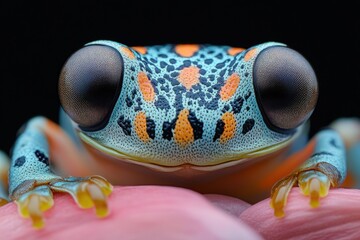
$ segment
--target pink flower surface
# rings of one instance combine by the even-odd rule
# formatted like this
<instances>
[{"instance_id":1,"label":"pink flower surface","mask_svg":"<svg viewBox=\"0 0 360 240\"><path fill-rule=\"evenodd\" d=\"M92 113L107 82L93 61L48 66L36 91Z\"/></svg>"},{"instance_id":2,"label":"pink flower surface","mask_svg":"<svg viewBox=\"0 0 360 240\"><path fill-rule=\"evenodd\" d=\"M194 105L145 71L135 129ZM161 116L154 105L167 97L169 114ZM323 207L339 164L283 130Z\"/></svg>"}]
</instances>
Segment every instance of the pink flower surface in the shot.
<instances>
[{"instance_id":1,"label":"pink flower surface","mask_svg":"<svg viewBox=\"0 0 360 240\"><path fill-rule=\"evenodd\" d=\"M260 235L238 219L217 208L201 195L189 190L171 187L141 186L137 187L116 187L109 199L110 216L100 220L95 216L94 209L80 210L68 194L55 194L55 206L45 214L46 218L45 228L41 230L33 229L30 221L19 216L15 204L11 203L0 208L0 239L107 239L224 239L261 239ZM239 201L234 205L243 203Z\"/></svg>"},{"instance_id":2,"label":"pink flower surface","mask_svg":"<svg viewBox=\"0 0 360 240\"><path fill-rule=\"evenodd\" d=\"M95 216L94 209L79 209L69 195L63 194L55 194L55 206L45 214L46 219L45 228L41 230L33 229L30 221L19 216L15 203L9 203L0 209L0 239L144 239L260 239L360 239L360 190L340 189L331 190L329 196L322 199L320 208L312 209L308 204L308 199L299 193L299 188L294 188L291 192L286 210L286 216L281 219L275 218L269 204L269 199L264 200L252 206L235 198L212 194L202 195L186 189L171 187L149 186L137 186L135 187L115 187L113 194L109 198L110 215L103 219L99 219Z\"/></svg>"},{"instance_id":3,"label":"pink flower surface","mask_svg":"<svg viewBox=\"0 0 360 240\"><path fill-rule=\"evenodd\" d=\"M328 196L322 199L318 208L311 208L309 205L309 199L300 193L299 188L293 188L288 199L288 203L285 210L287 215L280 219L272 217L273 212L269 205L269 199L264 200L248 208L240 214L240 219L250 225L266 239L324 239L328 240L333 239L360 239L360 190L352 189L331 189Z\"/></svg>"}]
</instances>

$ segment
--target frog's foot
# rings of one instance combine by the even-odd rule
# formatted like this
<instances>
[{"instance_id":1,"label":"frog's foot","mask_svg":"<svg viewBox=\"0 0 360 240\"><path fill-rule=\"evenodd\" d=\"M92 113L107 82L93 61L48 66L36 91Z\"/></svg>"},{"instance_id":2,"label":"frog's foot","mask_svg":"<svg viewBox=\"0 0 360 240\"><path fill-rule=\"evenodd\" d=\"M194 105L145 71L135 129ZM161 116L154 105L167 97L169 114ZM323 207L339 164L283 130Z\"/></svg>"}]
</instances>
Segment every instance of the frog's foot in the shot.
<instances>
[{"instance_id":1,"label":"frog's foot","mask_svg":"<svg viewBox=\"0 0 360 240\"><path fill-rule=\"evenodd\" d=\"M77 203L79 207L84 208L88 208L95 207L96 211L96 215L99 217L104 217L108 215L107 197L111 194L113 188L111 184L105 179L99 176L92 176L85 178L69 177L51 184L51 189L60 192L66 192L70 194Z\"/></svg>"},{"instance_id":2,"label":"frog's foot","mask_svg":"<svg viewBox=\"0 0 360 240\"><path fill-rule=\"evenodd\" d=\"M49 186L43 185L44 186L39 186L20 196L16 201L18 208L19 212L23 217L28 218L32 220L33 227L40 229L44 226L43 213L44 212L52 207L54 203L53 199L53 195L51 191Z\"/></svg>"},{"instance_id":3,"label":"frog's foot","mask_svg":"<svg viewBox=\"0 0 360 240\"><path fill-rule=\"evenodd\" d=\"M93 176L89 177L83 178L72 177L54 180L44 185L38 186L27 192L16 199L19 211L22 216L26 218L31 218L34 228L42 228L44 225L43 213L54 205L52 191L57 192L66 192L70 194L76 202L80 208L88 208L95 207L97 217L104 217L108 215L107 196L109 196L112 191L112 185L105 179L99 176Z\"/></svg>"},{"instance_id":4,"label":"frog's foot","mask_svg":"<svg viewBox=\"0 0 360 240\"><path fill-rule=\"evenodd\" d=\"M290 190L297 182L303 194L310 197L310 206L314 208L318 207L320 204L320 198L325 197L328 193L330 186L336 186L337 172L332 165L324 162L322 162L317 164L313 167L302 169L279 181L273 186L271 193L271 199L270 204L274 211L274 215L277 217L282 217L285 215L284 208L287 202L287 198Z\"/></svg>"}]
</instances>

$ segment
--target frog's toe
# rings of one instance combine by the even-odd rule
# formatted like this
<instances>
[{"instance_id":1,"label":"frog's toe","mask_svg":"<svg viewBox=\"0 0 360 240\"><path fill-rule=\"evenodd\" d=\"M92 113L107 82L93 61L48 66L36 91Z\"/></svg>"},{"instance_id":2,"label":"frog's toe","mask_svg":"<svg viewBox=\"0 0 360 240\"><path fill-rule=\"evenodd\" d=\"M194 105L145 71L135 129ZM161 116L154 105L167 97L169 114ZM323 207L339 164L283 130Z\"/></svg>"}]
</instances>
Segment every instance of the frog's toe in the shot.
<instances>
[{"instance_id":1,"label":"frog's toe","mask_svg":"<svg viewBox=\"0 0 360 240\"><path fill-rule=\"evenodd\" d=\"M299 174L298 181L299 186L303 194L310 197L310 206L315 208L319 206L320 204L320 197L324 197L328 194L330 186L330 180L327 175L321 172L314 170L310 170L308 171L302 172Z\"/></svg>"},{"instance_id":2,"label":"frog's toe","mask_svg":"<svg viewBox=\"0 0 360 240\"><path fill-rule=\"evenodd\" d=\"M84 178L72 177L62 179L51 184L51 188L56 191L69 193L77 203L79 207L84 208L90 208L95 207L96 211L96 215L99 217L103 217L107 216L109 212L108 207L107 200L107 196L109 196L113 188L111 184L105 179L99 176L93 176Z\"/></svg>"},{"instance_id":3,"label":"frog's toe","mask_svg":"<svg viewBox=\"0 0 360 240\"><path fill-rule=\"evenodd\" d=\"M293 174L277 182L273 187L271 193L271 199L270 204L271 206L274 210L274 215L277 217L281 217L285 216L284 208L286 204L289 193L292 187L293 187L297 180L297 174Z\"/></svg>"},{"instance_id":4,"label":"frog's toe","mask_svg":"<svg viewBox=\"0 0 360 240\"><path fill-rule=\"evenodd\" d=\"M277 182L273 187L271 193L271 199L270 204L274 211L274 215L277 217L282 217L285 215L284 208L286 204L288 195L292 187L297 183L299 186L303 194L310 197L310 206L314 208L320 206L320 198L324 197L329 193L330 186L334 186L338 185L336 176L337 172L331 164L325 163L319 163L314 166L302 169Z\"/></svg>"},{"instance_id":5,"label":"frog's toe","mask_svg":"<svg viewBox=\"0 0 360 240\"><path fill-rule=\"evenodd\" d=\"M45 185L43 186L39 186L28 192L20 196L15 202L17 203L19 212L23 217L31 219L34 227L39 229L43 227L44 223L43 212L44 212L52 207L54 203L53 199L53 195L49 187Z\"/></svg>"}]
</instances>

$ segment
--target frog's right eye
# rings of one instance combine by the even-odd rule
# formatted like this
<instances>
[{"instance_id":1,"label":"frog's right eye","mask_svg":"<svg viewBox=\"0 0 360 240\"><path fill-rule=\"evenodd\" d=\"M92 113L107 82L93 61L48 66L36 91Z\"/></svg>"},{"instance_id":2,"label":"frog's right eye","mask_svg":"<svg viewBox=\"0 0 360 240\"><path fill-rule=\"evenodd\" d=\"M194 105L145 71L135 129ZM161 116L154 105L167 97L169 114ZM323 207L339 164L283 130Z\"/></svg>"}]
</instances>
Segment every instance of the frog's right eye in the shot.
<instances>
[{"instance_id":1,"label":"frog's right eye","mask_svg":"<svg viewBox=\"0 0 360 240\"><path fill-rule=\"evenodd\" d=\"M65 111L71 118L75 122L82 128L88 130L98 130L104 127L110 117L113 108L120 93L122 85L123 69L123 61L119 52L115 49L108 46L98 45L90 45L83 48L74 53L66 62L61 71L59 82L59 93L61 105Z\"/></svg>"},{"instance_id":2,"label":"frog's right eye","mask_svg":"<svg viewBox=\"0 0 360 240\"><path fill-rule=\"evenodd\" d=\"M309 62L299 53L289 48L280 46L274 46L266 49L259 53L255 61L254 66L253 78L256 96L257 101L265 121L269 127L276 131L291 131L303 123L309 118L315 107L318 96L318 85L315 73Z\"/></svg>"}]
</instances>

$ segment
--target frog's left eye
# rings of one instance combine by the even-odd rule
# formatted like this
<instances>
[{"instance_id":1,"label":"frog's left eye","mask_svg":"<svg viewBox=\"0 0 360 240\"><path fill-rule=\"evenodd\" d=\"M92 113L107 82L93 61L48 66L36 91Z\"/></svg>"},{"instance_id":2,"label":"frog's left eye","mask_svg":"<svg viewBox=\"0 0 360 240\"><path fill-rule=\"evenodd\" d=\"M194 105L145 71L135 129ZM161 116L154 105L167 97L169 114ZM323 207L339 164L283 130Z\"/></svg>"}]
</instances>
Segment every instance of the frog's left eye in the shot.
<instances>
[{"instance_id":1,"label":"frog's left eye","mask_svg":"<svg viewBox=\"0 0 360 240\"><path fill-rule=\"evenodd\" d=\"M120 54L116 50L108 46L96 45L91 45L83 48L74 53L66 62L61 72L59 82L59 93L61 105L67 114L81 127L88 130L98 130L104 127L107 122L121 90L122 85L123 65L123 61Z\"/></svg>"}]
</instances>

